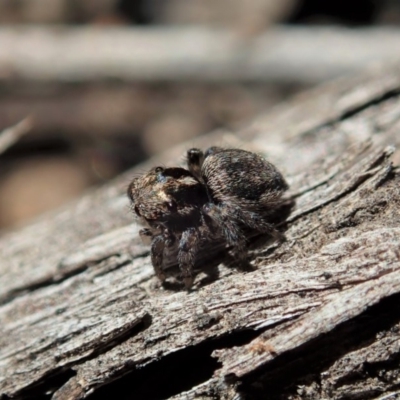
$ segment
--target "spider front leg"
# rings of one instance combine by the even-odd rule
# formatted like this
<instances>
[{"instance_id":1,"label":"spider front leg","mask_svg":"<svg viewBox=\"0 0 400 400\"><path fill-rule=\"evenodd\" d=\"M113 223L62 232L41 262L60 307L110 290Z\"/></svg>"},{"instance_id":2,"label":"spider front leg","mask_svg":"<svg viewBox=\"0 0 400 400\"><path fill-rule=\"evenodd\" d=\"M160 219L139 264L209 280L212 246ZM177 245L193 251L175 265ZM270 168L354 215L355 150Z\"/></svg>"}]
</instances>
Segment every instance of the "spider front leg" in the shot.
<instances>
[{"instance_id":1,"label":"spider front leg","mask_svg":"<svg viewBox=\"0 0 400 400\"><path fill-rule=\"evenodd\" d=\"M179 244L178 257L179 267L182 273L185 286L188 290L192 285L194 280L193 273L196 257L200 244L200 236L198 231L194 228L189 228L183 232Z\"/></svg>"},{"instance_id":2,"label":"spider front leg","mask_svg":"<svg viewBox=\"0 0 400 400\"><path fill-rule=\"evenodd\" d=\"M162 267L163 267L163 259L165 244L165 240L163 234L158 235L153 237L151 244L151 259L154 270L157 277L163 282L165 281L166 277Z\"/></svg>"}]
</instances>

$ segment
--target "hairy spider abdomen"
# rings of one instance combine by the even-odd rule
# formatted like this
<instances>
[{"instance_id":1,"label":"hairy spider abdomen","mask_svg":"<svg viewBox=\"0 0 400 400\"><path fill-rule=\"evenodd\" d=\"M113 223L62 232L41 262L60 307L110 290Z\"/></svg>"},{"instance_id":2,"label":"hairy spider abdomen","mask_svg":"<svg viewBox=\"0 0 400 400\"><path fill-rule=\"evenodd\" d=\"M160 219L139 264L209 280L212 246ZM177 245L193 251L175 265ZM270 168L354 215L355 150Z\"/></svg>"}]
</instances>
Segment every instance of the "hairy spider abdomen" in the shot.
<instances>
[{"instance_id":1,"label":"hairy spider abdomen","mask_svg":"<svg viewBox=\"0 0 400 400\"><path fill-rule=\"evenodd\" d=\"M206 156L202 166L202 177L206 184L210 195L213 201L217 203L226 201L233 202L238 206L242 206L247 209L259 211L276 203L288 186L280 172L270 163L257 154L239 149L220 149L219 151L215 149Z\"/></svg>"}]
</instances>

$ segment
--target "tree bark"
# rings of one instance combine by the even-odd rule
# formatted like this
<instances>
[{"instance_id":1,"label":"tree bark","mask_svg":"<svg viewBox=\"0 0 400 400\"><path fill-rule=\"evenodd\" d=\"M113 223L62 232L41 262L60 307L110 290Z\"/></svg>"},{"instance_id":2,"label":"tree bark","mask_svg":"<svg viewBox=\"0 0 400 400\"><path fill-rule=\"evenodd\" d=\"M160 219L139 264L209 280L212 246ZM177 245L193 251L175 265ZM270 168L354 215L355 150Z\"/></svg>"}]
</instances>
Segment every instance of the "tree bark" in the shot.
<instances>
[{"instance_id":1,"label":"tree bark","mask_svg":"<svg viewBox=\"0 0 400 400\"><path fill-rule=\"evenodd\" d=\"M304 94L262 116L233 136L222 132L211 133L190 144L177 147L55 213L46 215L29 226L1 237L0 338L0 392L3 398L99 399L103 398L258 399L396 398L400 392L400 186L399 153L396 149L400 135L400 67L374 71L325 85ZM225 143L262 152L285 174L295 204L283 227L286 239L285 243L254 243L250 252L254 270L245 272L220 263L217 278L211 279L200 273L191 292L159 286L151 265L148 247L141 244L124 189L135 174L155 164L174 164L188 146L205 147Z\"/></svg>"}]
</instances>

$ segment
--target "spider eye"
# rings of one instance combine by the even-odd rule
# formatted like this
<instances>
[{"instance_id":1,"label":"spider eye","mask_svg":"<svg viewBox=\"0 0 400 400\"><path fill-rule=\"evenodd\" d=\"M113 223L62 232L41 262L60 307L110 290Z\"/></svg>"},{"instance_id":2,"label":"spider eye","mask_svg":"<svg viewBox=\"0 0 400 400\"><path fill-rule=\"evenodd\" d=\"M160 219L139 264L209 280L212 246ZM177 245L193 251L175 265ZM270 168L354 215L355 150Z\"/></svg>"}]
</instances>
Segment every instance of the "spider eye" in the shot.
<instances>
[{"instance_id":1,"label":"spider eye","mask_svg":"<svg viewBox=\"0 0 400 400\"><path fill-rule=\"evenodd\" d=\"M166 207L167 205L168 210L173 212L177 210L177 205L175 201L171 200L165 203Z\"/></svg>"},{"instance_id":2,"label":"spider eye","mask_svg":"<svg viewBox=\"0 0 400 400\"><path fill-rule=\"evenodd\" d=\"M160 173L164 171L164 168L163 168L159 166L155 168L155 172L158 173Z\"/></svg>"}]
</instances>

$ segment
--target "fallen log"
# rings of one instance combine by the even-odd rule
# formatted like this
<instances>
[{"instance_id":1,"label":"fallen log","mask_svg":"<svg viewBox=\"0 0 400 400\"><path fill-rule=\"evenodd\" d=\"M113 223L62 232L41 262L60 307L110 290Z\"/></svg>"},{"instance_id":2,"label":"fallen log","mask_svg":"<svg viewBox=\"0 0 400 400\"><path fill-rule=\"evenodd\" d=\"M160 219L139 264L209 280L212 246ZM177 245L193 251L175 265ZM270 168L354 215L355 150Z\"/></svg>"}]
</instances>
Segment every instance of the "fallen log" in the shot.
<instances>
[{"instance_id":1,"label":"fallen log","mask_svg":"<svg viewBox=\"0 0 400 400\"><path fill-rule=\"evenodd\" d=\"M152 160L57 212L46 215L31 225L1 237L0 296L0 391L2 399L17 398L89 399L116 398L232 399L247 398L264 399L389 398L400 392L400 214L399 132L400 126L400 67L369 72L319 87L275 108L238 132L234 138L242 145L264 153L286 176L295 205L282 228L286 237L285 243L266 243L251 248L251 260L254 270L244 272L223 264L218 265L218 277L211 279L200 273L191 292L159 286L151 265L148 247L141 244L124 189L133 175L155 164L174 164L188 145L181 145ZM233 139L217 131L189 144L203 147Z\"/></svg>"}]
</instances>

